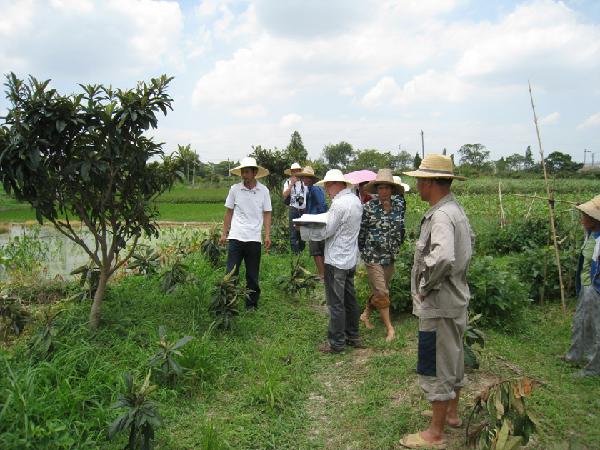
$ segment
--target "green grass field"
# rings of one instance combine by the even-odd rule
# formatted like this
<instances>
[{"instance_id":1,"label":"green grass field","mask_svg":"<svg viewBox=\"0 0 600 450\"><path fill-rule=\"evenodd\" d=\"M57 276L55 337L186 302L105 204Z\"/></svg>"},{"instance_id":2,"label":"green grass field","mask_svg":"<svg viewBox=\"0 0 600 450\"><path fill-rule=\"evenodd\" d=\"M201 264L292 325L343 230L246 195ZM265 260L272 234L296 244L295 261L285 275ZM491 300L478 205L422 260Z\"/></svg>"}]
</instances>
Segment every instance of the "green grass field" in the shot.
<instances>
[{"instance_id":1,"label":"green grass field","mask_svg":"<svg viewBox=\"0 0 600 450\"><path fill-rule=\"evenodd\" d=\"M131 276L112 285L105 301L102 329L90 337L86 324L89 303L61 302L54 307L65 310L57 324L56 351L51 357L41 361L27 355L26 343L33 329L0 353L0 401L6 406L0 413L0 449L40 448L119 449L125 445L125 435L115 442L106 442L106 427L120 412L109 408L122 388L122 373L129 370L139 378L147 372L147 360L157 351L157 327L164 324L170 341L189 334L195 338L183 348L180 362L194 372L172 387L161 387L152 395L164 422L157 432L157 449L346 449L376 450L396 448L401 435L427 426L420 412L428 407L417 386L415 373L417 320L406 314L393 316L398 339L386 344L382 325L375 315L375 330L361 329L367 348L332 356L319 354L315 347L325 339L328 320L321 287L311 294L294 298L283 294L277 280L288 263L288 255L264 255L261 273L263 291L260 310L241 314L231 332L210 331L208 311L212 285L224 270L215 270L196 254L186 261L195 277L171 294L162 294L158 277ZM540 427L528 449L599 448L600 385L597 380L573 378L574 371L556 358L568 347L571 313L565 318L555 303L540 307L530 307L518 329L508 334L489 328L479 370L469 373L469 385L464 389L460 412L466 418L475 396L486 383L501 377L527 375L543 382L527 402ZM464 449L463 430L450 430L450 449ZM312 267L309 257L303 256L305 265Z\"/></svg>"}]
</instances>

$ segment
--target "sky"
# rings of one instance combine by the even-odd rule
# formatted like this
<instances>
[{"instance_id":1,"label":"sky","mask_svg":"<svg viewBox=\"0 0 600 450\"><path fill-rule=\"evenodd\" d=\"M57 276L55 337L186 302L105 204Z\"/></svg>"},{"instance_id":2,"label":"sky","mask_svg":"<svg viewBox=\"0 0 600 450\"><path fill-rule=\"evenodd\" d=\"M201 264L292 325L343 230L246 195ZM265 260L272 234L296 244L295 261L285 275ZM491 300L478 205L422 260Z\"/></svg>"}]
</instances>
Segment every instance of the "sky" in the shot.
<instances>
[{"instance_id":1,"label":"sky","mask_svg":"<svg viewBox=\"0 0 600 450\"><path fill-rule=\"evenodd\" d=\"M519 1L452 0L201 0L162 1L139 0L0 0L0 73L14 72L22 78L52 79L51 86L65 94L80 92L79 84L99 83L121 88L133 88L138 81L165 74L175 77L168 89L174 100L174 111L159 119L159 128L152 133L168 154L181 145L190 144L202 161L238 160L250 153L253 145L284 148L297 129L312 159L319 157L325 145L346 141L358 149L377 149L383 151L421 151L421 129L424 133L425 153L456 153L463 144L482 143L494 159L525 151L530 144L536 157L539 151L528 88L531 83L545 155L557 150L571 155L575 161L600 160L600 0L541 0ZM0 95L0 117L10 104Z\"/></svg>"}]
</instances>

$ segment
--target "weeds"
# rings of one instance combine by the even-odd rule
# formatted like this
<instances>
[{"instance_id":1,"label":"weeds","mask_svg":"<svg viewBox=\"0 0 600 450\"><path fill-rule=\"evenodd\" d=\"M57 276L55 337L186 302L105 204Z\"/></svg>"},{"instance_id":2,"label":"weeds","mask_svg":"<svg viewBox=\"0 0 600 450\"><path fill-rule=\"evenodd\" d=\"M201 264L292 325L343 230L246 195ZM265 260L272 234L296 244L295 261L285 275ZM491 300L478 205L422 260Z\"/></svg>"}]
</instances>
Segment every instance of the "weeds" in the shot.
<instances>
[{"instance_id":1,"label":"weeds","mask_svg":"<svg viewBox=\"0 0 600 450\"><path fill-rule=\"evenodd\" d=\"M464 335L464 361L465 367L473 369L479 369L479 361L478 356L473 347L476 343L482 350L485 345L485 337L484 332L475 327L476 323L481 319L481 314L470 317Z\"/></svg>"},{"instance_id":2,"label":"weeds","mask_svg":"<svg viewBox=\"0 0 600 450\"><path fill-rule=\"evenodd\" d=\"M0 297L0 332L5 340L8 336L11 331L14 335L19 336L30 319L30 313L24 306L19 298L5 295Z\"/></svg>"},{"instance_id":3,"label":"weeds","mask_svg":"<svg viewBox=\"0 0 600 450\"><path fill-rule=\"evenodd\" d=\"M52 314L50 308L46 308L44 312L44 322L36 334L34 334L29 343L30 352L41 359L45 358L55 350L55 340L57 333L55 326L55 319L62 313L62 309Z\"/></svg>"},{"instance_id":4,"label":"weeds","mask_svg":"<svg viewBox=\"0 0 600 450\"><path fill-rule=\"evenodd\" d=\"M211 303L209 309L214 318L214 326L219 329L228 330L232 327L234 318L239 314L239 307L240 301L248 299L249 295L252 291L244 287L239 286L237 282L237 276L234 275L235 271L235 266L231 271L215 284Z\"/></svg>"},{"instance_id":5,"label":"weeds","mask_svg":"<svg viewBox=\"0 0 600 450\"><path fill-rule=\"evenodd\" d=\"M290 272L288 276L283 275L279 277L278 285L288 294L294 296L299 295L303 289L306 295L315 288L319 279L318 275L314 275L300 264L301 257L299 256L296 258L292 258L290 262Z\"/></svg>"},{"instance_id":6,"label":"weeds","mask_svg":"<svg viewBox=\"0 0 600 450\"><path fill-rule=\"evenodd\" d=\"M160 254L146 245L140 245L137 252L132 255L132 261L128 266L129 269L147 276L156 274L160 267Z\"/></svg>"}]
</instances>

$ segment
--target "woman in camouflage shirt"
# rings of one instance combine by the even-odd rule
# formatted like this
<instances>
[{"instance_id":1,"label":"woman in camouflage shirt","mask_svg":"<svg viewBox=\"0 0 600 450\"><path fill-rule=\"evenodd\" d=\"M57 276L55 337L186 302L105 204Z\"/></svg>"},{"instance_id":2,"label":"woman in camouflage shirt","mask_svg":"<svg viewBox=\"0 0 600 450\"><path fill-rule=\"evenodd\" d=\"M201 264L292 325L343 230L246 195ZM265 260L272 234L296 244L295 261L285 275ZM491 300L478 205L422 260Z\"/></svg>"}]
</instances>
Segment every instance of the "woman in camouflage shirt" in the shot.
<instances>
[{"instance_id":1,"label":"woman in camouflage shirt","mask_svg":"<svg viewBox=\"0 0 600 450\"><path fill-rule=\"evenodd\" d=\"M359 249L367 270L371 294L361 318L367 328L374 328L369 319L371 312L375 309L379 310L383 322L387 331L386 341L392 341L395 336L395 331L391 323L389 308L390 304L389 293L390 282L394 272L394 261L397 253L404 239L404 218L406 202L403 196L404 188L400 185L395 183L390 169L380 169L375 180L366 185L366 192L377 193L378 197L369 201L364 205L361 225L358 240Z\"/></svg>"}]
</instances>

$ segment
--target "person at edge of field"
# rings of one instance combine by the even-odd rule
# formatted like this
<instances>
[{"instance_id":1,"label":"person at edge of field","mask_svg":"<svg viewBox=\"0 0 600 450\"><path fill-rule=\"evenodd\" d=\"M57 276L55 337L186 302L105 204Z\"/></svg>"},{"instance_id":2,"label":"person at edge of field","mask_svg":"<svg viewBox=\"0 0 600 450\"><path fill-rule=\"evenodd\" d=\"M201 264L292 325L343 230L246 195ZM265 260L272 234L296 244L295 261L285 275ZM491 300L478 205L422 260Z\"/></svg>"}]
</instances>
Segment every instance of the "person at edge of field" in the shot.
<instances>
[{"instance_id":1,"label":"person at edge of field","mask_svg":"<svg viewBox=\"0 0 600 450\"><path fill-rule=\"evenodd\" d=\"M298 175L302 180L307 189L305 213L312 214L321 214L327 212L328 209L324 192L322 188L313 184L320 179L314 174L314 169L310 166L305 166ZM310 254L313 257L321 282L324 282L324 275L325 271L324 260L324 254L325 244L324 240L318 241L310 240L308 243Z\"/></svg>"},{"instance_id":2,"label":"person at edge of field","mask_svg":"<svg viewBox=\"0 0 600 450\"><path fill-rule=\"evenodd\" d=\"M372 310L377 309L387 330L386 341L392 341L396 335L390 319L390 306L389 289L394 270L394 261L404 238L404 219L406 203L402 195L404 187L394 181L391 169L380 169L375 180L368 183L365 187L366 192L379 194L375 198L363 205L362 221L358 239L358 244L362 259L366 267L371 294L360 318L367 328L371 329L375 327L369 320Z\"/></svg>"},{"instance_id":3,"label":"person at edge of field","mask_svg":"<svg viewBox=\"0 0 600 450\"><path fill-rule=\"evenodd\" d=\"M300 232L294 227L293 219L298 218L304 213L306 206L306 199L307 189L299 175L302 169L301 165L295 162L290 167L283 172L291 177L284 182L282 195L284 202L288 205L289 211L289 225L290 245L293 253L297 254L303 251L305 247L305 242L301 240Z\"/></svg>"},{"instance_id":4,"label":"person at edge of field","mask_svg":"<svg viewBox=\"0 0 600 450\"><path fill-rule=\"evenodd\" d=\"M342 172L338 169L330 169L322 180L315 184L323 187L332 201L329 209L325 226L318 229L318 235L311 235L311 239L318 240L325 240L325 253L324 257L325 269L325 293L330 315L327 341L320 345L318 349L324 353L339 353L345 350L346 345L362 349L362 344L359 333L359 318L360 312L356 297L354 283L355 270L358 259L358 241L362 212L362 206L359 199L351 190L352 184L346 180ZM300 226L303 234L313 230L304 226Z\"/></svg>"},{"instance_id":5,"label":"person at edge of field","mask_svg":"<svg viewBox=\"0 0 600 450\"><path fill-rule=\"evenodd\" d=\"M419 319L418 352L417 370L419 383L432 407L432 411L424 411L423 415L431 416L431 422L426 430L404 436L399 443L407 448L446 448L444 429L446 424L453 427L460 427L462 422L457 413L460 391L464 384L464 356L463 337L467 322L467 311L470 295L466 277L469 263L471 258L474 238L467 216L451 192L451 184L454 179L465 180L455 174L451 158L437 154L425 155L418 170L404 173L416 178L416 185L421 199L429 203L430 207L422 219L419 238L416 243L413 267L411 273L411 292L413 300L413 312Z\"/></svg>"},{"instance_id":6,"label":"person at edge of field","mask_svg":"<svg viewBox=\"0 0 600 450\"><path fill-rule=\"evenodd\" d=\"M257 309L260 295L259 276L261 253L261 232L264 223L264 245L267 253L271 244L270 234L272 210L271 202L268 188L256 180L269 174L268 170L257 165L255 158L245 157L238 166L230 170L231 174L241 176L242 181L231 186L225 202L226 211L224 217L223 230L219 242L222 246L228 240L227 273L235 269L234 275L238 275L242 259L245 263L247 288L252 291L246 301L246 309Z\"/></svg>"},{"instance_id":7,"label":"person at edge of field","mask_svg":"<svg viewBox=\"0 0 600 450\"><path fill-rule=\"evenodd\" d=\"M584 365L583 369L576 375L580 376L600 376L600 370L600 194L589 201L577 206L581 214L581 222L584 229L585 239L579 257L576 278L576 283L578 298L575 315L573 321L571 346L567 353L561 358L568 362Z\"/></svg>"}]
</instances>

